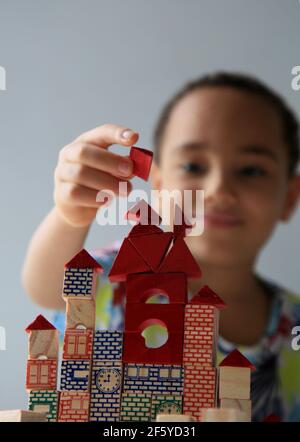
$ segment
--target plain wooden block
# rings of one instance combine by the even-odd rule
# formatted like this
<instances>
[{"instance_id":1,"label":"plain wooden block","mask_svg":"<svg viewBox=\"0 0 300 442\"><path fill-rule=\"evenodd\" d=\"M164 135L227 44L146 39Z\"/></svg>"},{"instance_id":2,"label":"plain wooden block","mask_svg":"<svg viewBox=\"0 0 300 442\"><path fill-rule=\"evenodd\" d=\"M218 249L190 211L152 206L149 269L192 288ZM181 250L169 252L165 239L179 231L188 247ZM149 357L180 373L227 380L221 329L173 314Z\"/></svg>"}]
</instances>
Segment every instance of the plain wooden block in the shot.
<instances>
[{"instance_id":1,"label":"plain wooden block","mask_svg":"<svg viewBox=\"0 0 300 442\"><path fill-rule=\"evenodd\" d=\"M235 367L226 366L222 367L219 367L219 399L250 399L250 368L240 367Z\"/></svg>"},{"instance_id":2,"label":"plain wooden block","mask_svg":"<svg viewBox=\"0 0 300 442\"><path fill-rule=\"evenodd\" d=\"M46 422L46 415L45 413L29 411L25 410L0 410L0 422Z\"/></svg>"},{"instance_id":3,"label":"plain wooden block","mask_svg":"<svg viewBox=\"0 0 300 442\"><path fill-rule=\"evenodd\" d=\"M82 299L66 298L66 329L72 328L76 328L79 326L83 326L88 329L95 329L95 301L92 299Z\"/></svg>"},{"instance_id":4,"label":"plain wooden block","mask_svg":"<svg viewBox=\"0 0 300 442\"><path fill-rule=\"evenodd\" d=\"M29 335L28 347L29 359L38 359L44 355L47 359L57 359L58 355L59 341L58 330L52 330L32 330Z\"/></svg>"},{"instance_id":5,"label":"plain wooden block","mask_svg":"<svg viewBox=\"0 0 300 442\"><path fill-rule=\"evenodd\" d=\"M244 422L251 422L251 400L247 399L221 399L220 406L222 408L226 408L237 409L241 414L242 418Z\"/></svg>"},{"instance_id":6,"label":"plain wooden block","mask_svg":"<svg viewBox=\"0 0 300 442\"><path fill-rule=\"evenodd\" d=\"M201 418L201 422L242 422L241 418L240 413L237 409L227 408L206 408L208 409L203 409Z\"/></svg>"},{"instance_id":7,"label":"plain wooden block","mask_svg":"<svg viewBox=\"0 0 300 442\"><path fill-rule=\"evenodd\" d=\"M183 414L158 414L156 417L156 422L195 422L196 420L197 419L192 416Z\"/></svg>"}]
</instances>

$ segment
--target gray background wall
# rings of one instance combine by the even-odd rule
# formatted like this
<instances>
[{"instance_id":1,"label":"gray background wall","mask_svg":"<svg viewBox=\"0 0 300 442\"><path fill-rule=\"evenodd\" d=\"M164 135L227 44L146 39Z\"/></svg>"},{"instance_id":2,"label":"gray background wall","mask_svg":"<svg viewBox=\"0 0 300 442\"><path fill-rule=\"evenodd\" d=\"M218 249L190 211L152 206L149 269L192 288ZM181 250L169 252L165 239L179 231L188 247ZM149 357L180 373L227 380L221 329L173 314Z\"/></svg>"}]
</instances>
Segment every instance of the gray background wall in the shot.
<instances>
[{"instance_id":1,"label":"gray background wall","mask_svg":"<svg viewBox=\"0 0 300 442\"><path fill-rule=\"evenodd\" d=\"M162 104L185 81L205 72L217 69L240 70L257 75L281 92L300 114L300 93L291 89L291 68L300 64L300 3L296 0L55 0L48 1L31 0L0 0L0 65L7 69L7 90L0 93L0 121L1 263L0 326L5 327L7 336L7 351L0 351L0 409L26 407L26 396L24 384L27 338L23 328L42 310L30 302L20 285L20 270L28 241L35 228L52 206L52 192L53 172L60 148L83 131L106 122L115 122L132 127L141 132L140 145L151 147L152 128ZM260 271L299 292L299 238L300 214L299 209L292 222L279 228L258 262ZM95 224L88 239L87 247L101 246L125 234L126 228L101 228Z\"/></svg>"}]
</instances>

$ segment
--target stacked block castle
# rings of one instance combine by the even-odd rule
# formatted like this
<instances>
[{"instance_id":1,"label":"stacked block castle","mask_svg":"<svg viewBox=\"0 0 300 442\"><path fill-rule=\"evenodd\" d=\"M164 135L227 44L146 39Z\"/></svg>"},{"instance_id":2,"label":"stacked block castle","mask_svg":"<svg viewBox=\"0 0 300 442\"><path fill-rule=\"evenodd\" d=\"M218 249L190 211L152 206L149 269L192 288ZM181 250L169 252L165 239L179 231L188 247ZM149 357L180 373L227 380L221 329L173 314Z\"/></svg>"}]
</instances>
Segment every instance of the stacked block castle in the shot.
<instances>
[{"instance_id":1,"label":"stacked block castle","mask_svg":"<svg viewBox=\"0 0 300 442\"><path fill-rule=\"evenodd\" d=\"M60 373L60 391L57 387L58 359L58 331L40 315L26 330L29 334L29 352L26 387L29 391L29 409L33 411L45 411L49 421L153 421L162 414L190 417L197 420L223 420L233 409L236 413L233 420L251 420L250 371L254 368L250 362L236 350L227 356L217 368L216 360L219 314L226 304L210 287L204 286L188 301L187 278L200 277L201 271L184 241L185 224L175 226L173 232L164 232L153 220L161 221L160 217L142 200L126 214L127 219L135 219L137 223L123 241L109 274L110 282L125 284L126 297L124 331L95 330L95 298L97 274L103 272L102 267L83 249L65 265L63 296L66 303L66 324ZM156 347L148 347L142 333L151 325L161 325L168 333L166 342ZM159 293L168 303L147 303L147 299ZM147 210L147 225L139 222L141 209Z\"/></svg>"},{"instance_id":2,"label":"stacked block castle","mask_svg":"<svg viewBox=\"0 0 300 442\"><path fill-rule=\"evenodd\" d=\"M218 335L219 313L226 305L210 287L204 286L189 302L187 283L188 278L200 278L201 271L184 240L187 224L181 211L176 207L182 221L174 225L173 232L165 232L160 228L161 218L147 203L140 201L126 213L126 218L137 222L124 240L109 273L110 282L124 285L126 292L124 331L95 330L95 297L97 276L104 269L83 249L65 265L63 296L66 303L66 324L61 365L58 369L58 331L41 315L25 329L29 334L29 354L27 364L26 387L29 393L29 411L46 413L48 421L95 421L151 421L167 419L174 420L238 420L251 421L250 372L255 367L236 350L227 356L218 368L216 364L216 352ZM146 181L151 167L152 152L132 146L130 153L134 166L133 173ZM167 341L156 346L147 346L143 333L153 325L159 325L167 331ZM148 303L148 299L159 293L168 303ZM59 376L60 380L59 391L57 381Z\"/></svg>"}]
</instances>

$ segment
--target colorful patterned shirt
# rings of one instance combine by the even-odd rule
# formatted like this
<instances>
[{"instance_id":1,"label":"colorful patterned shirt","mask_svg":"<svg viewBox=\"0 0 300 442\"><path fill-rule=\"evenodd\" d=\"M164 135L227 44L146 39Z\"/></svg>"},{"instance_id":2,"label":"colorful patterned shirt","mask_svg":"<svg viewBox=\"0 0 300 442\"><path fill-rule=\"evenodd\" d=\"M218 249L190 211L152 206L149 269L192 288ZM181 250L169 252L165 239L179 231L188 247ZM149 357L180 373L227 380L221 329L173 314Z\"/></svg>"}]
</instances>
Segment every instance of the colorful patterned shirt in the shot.
<instances>
[{"instance_id":1,"label":"colorful patterned shirt","mask_svg":"<svg viewBox=\"0 0 300 442\"><path fill-rule=\"evenodd\" d=\"M296 326L300 327L300 297L274 282L257 275L259 279L273 298L271 312L266 331L256 346L236 346L219 336L217 358L218 363L236 347L241 352L255 365L256 369L251 375L252 421L261 421L273 412L283 421L295 421L300 422L300 350L292 349L292 329ZM109 282L107 276L122 242L117 241L110 247L88 252L104 267L104 273L99 278L96 296L96 329L123 330L124 310L125 297L121 297L117 303L114 296L116 285ZM161 329L153 326L147 338L147 345L156 344L165 339ZM63 337L65 325L65 312L56 312L54 320L55 325L60 331Z\"/></svg>"}]
</instances>

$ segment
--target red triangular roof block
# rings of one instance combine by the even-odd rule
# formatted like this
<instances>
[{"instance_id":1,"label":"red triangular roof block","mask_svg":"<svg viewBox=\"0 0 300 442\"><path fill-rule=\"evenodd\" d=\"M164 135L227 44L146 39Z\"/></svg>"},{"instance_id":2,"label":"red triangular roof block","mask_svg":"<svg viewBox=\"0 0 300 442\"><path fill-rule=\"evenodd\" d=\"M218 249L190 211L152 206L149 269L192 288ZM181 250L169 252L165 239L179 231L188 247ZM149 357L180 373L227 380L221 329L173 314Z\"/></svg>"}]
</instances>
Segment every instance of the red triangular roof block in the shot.
<instances>
[{"instance_id":1,"label":"red triangular roof block","mask_svg":"<svg viewBox=\"0 0 300 442\"><path fill-rule=\"evenodd\" d=\"M145 235L131 236L129 239L132 244L143 259L151 268L154 272L160 264L164 258L168 250L174 235L170 232L161 232L163 233Z\"/></svg>"},{"instance_id":2,"label":"red triangular roof block","mask_svg":"<svg viewBox=\"0 0 300 442\"><path fill-rule=\"evenodd\" d=\"M137 273L151 272L151 268L147 265L131 243L128 238L125 238L116 257L114 261L111 269L108 276L110 281L113 282L126 281L126 277L128 274Z\"/></svg>"},{"instance_id":3,"label":"red triangular roof block","mask_svg":"<svg viewBox=\"0 0 300 442\"><path fill-rule=\"evenodd\" d=\"M56 330L56 329L44 316L40 315L38 315L34 321L28 325L28 326L25 330L28 334L30 331L37 330Z\"/></svg>"},{"instance_id":4,"label":"red triangular roof block","mask_svg":"<svg viewBox=\"0 0 300 442\"><path fill-rule=\"evenodd\" d=\"M176 238L181 237L185 237L186 235L186 229L189 228L194 227L186 217L181 209L178 205L175 205L174 216L174 221L176 220L177 224L176 225L173 221L173 227L174 237Z\"/></svg>"},{"instance_id":5,"label":"red triangular roof block","mask_svg":"<svg viewBox=\"0 0 300 442\"><path fill-rule=\"evenodd\" d=\"M129 238L133 236L137 236L144 235L144 236L154 234L164 233L164 231L160 228L158 226L152 225L146 225L138 224L134 226L133 227L127 237Z\"/></svg>"},{"instance_id":6,"label":"red triangular roof block","mask_svg":"<svg viewBox=\"0 0 300 442\"><path fill-rule=\"evenodd\" d=\"M139 222L143 225L159 225L163 219L159 215L146 201L142 199L135 204L127 211L125 215L125 219Z\"/></svg>"},{"instance_id":7,"label":"red triangular roof block","mask_svg":"<svg viewBox=\"0 0 300 442\"><path fill-rule=\"evenodd\" d=\"M104 270L102 266L84 249L83 249L73 257L70 261L65 264L65 268L92 268L98 273L103 273Z\"/></svg>"},{"instance_id":8,"label":"red triangular roof block","mask_svg":"<svg viewBox=\"0 0 300 442\"><path fill-rule=\"evenodd\" d=\"M178 272L185 273L188 277L193 278L197 278L201 277L201 270L198 264L194 258L185 242L182 238L178 238L163 261L158 270L159 273L171 273Z\"/></svg>"},{"instance_id":9,"label":"red triangular roof block","mask_svg":"<svg viewBox=\"0 0 300 442\"><path fill-rule=\"evenodd\" d=\"M213 291L209 286L205 285L199 291L191 300L190 303L193 304L212 305L216 307L217 308L221 309L226 307L226 303L220 298L218 294Z\"/></svg>"},{"instance_id":10,"label":"red triangular roof block","mask_svg":"<svg viewBox=\"0 0 300 442\"><path fill-rule=\"evenodd\" d=\"M255 366L241 353L236 349L235 349L225 357L221 363L218 365L221 367L226 367L224 366L233 367L241 367L250 368L251 370L255 370Z\"/></svg>"}]
</instances>

